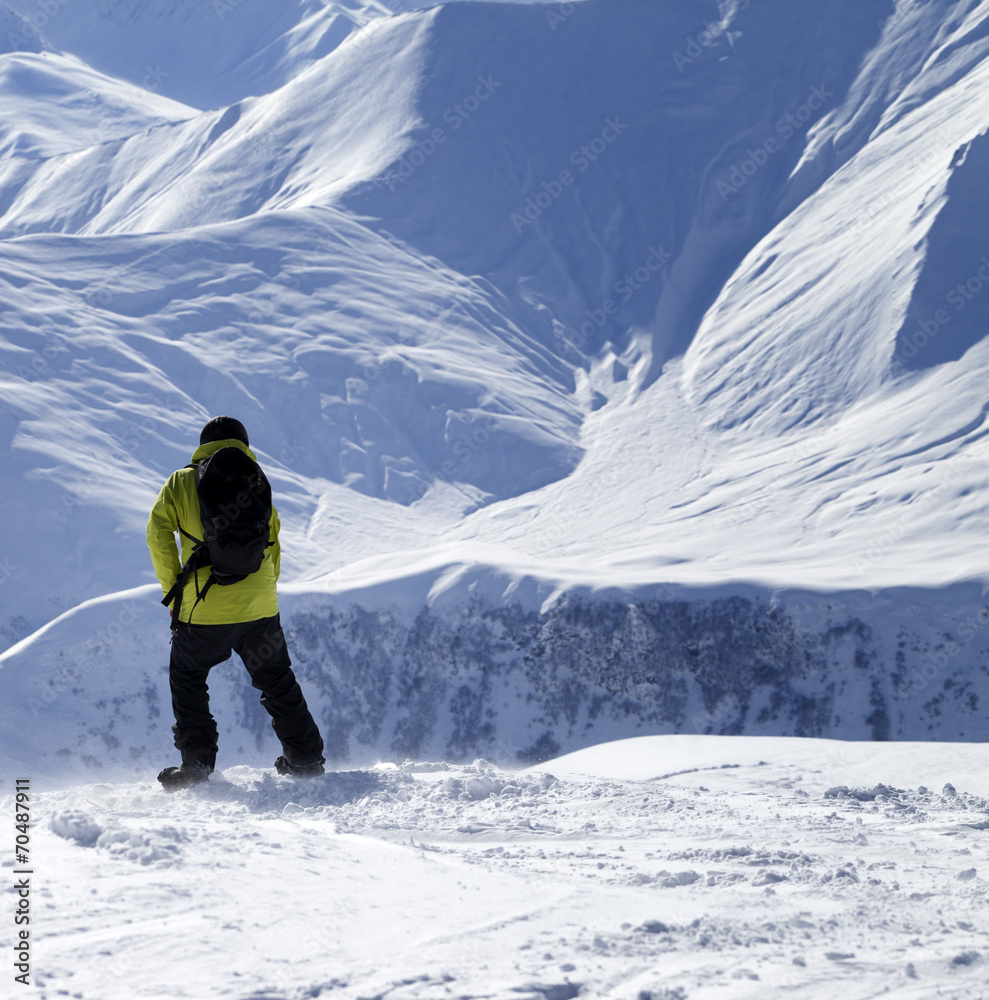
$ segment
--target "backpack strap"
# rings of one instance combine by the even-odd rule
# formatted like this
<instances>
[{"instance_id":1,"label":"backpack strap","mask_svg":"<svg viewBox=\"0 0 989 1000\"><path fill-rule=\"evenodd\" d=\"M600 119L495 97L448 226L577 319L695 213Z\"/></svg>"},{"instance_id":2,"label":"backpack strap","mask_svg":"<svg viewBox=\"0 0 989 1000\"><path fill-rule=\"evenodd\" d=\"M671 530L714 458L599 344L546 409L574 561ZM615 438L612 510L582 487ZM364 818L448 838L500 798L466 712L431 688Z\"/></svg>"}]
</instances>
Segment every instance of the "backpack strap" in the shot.
<instances>
[{"instance_id":1,"label":"backpack strap","mask_svg":"<svg viewBox=\"0 0 989 1000\"><path fill-rule=\"evenodd\" d=\"M214 583L217 582L216 577L211 572L201 592L198 589L198 577L197 580L197 597L190 612L189 619L189 623L191 624L192 615L200 602L205 599L206 595Z\"/></svg>"},{"instance_id":2,"label":"backpack strap","mask_svg":"<svg viewBox=\"0 0 989 1000\"><path fill-rule=\"evenodd\" d=\"M211 574L201 593L198 588L198 570L210 565L210 558L208 548L204 540L198 539L187 532L179 524L178 531L195 544L187 562L182 568L178 578L161 602L166 607L173 603L172 614L173 627L178 623L184 588L190 577L195 577L197 590L197 598L192 611L204 597L214 580Z\"/></svg>"}]
</instances>

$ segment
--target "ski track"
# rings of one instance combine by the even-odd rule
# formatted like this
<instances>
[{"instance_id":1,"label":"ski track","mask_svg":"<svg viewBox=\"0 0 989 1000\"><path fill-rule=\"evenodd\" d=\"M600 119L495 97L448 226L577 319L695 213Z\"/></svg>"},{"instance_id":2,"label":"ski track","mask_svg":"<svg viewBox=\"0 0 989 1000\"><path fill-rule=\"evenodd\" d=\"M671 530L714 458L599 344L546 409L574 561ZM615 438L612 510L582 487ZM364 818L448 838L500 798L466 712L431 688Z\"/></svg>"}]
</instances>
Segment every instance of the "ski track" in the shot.
<instances>
[{"instance_id":1,"label":"ski track","mask_svg":"<svg viewBox=\"0 0 989 1000\"><path fill-rule=\"evenodd\" d=\"M791 768L728 765L650 781L555 777L544 771L507 772L481 760L467 766L422 763L334 773L305 784L242 765L214 775L208 787L166 795L153 783L83 786L35 795L33 823L35 971L38 997L131 998L231 997L237 1000L495 998L499 1000L563 1000L575 996L673 1000L711 998L947 997L968 1000L984 997L988 948L985 919L987 799L962 791L835 786L820 790L828 775Z\"/></svg>"}]
</instances>

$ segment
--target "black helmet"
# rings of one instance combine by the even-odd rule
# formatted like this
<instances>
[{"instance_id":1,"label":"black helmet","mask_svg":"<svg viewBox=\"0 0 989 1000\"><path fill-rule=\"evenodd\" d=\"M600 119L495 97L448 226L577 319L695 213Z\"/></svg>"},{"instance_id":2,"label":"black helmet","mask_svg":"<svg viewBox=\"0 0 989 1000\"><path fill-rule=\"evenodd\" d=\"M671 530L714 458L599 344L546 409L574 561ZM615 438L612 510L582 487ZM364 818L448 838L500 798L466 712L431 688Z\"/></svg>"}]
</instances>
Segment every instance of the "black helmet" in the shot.
<instances>
[{"instance_id":1,"label":"black helmet","mask_svg":"<svg viewBox=\"0 0 989 1000\"><path fill-rule=\"evenodd\" d=\"M237 439L249 446L248 434L243 424L237 419L227 416L216 416L206 423L201 432L200 439L200 445L216 441L230 439Z\"/></svg>"}]
</instances>

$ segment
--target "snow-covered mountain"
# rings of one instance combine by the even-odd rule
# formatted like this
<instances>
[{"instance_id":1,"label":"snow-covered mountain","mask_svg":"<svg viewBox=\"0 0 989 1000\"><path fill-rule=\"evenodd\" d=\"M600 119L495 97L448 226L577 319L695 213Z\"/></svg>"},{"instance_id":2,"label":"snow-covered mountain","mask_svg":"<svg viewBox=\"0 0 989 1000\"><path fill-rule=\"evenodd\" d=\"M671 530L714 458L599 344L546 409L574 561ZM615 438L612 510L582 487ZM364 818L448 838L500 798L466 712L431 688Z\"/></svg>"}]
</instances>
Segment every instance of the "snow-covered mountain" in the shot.
<instances>
[{"instance_id":1,"label":"snow-covered mountain","mask_svg":"<svg viewBox=\"0 0 989 1000\"><path fill-rule=\"evenodd\" d=\"M4 753L19 761L97 762L143 769L167 751L166 630L143 540L145 515L162 480L189 457L204 419L224 411L242 418L273 482L284 529L284 613L297 659L337 758L427 753L529 760L631 732L751 732L863 738L985 738L986 368L989 363L989 198L989 0L884 0L519 3L158 2L0 3L0 369L5 535L0 557ZM258 764L272 747L234 675L227 742Z\"/></svg>"}]
</instances>

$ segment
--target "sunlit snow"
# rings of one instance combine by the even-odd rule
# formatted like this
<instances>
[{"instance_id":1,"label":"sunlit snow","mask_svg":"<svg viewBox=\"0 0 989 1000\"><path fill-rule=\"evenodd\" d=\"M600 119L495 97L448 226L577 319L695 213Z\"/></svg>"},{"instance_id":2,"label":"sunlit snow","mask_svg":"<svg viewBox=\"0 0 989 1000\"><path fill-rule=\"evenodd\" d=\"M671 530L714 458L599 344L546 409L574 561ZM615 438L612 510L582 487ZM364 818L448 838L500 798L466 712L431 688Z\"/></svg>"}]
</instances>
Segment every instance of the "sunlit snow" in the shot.
<instances>
[{"instance_id":1,"label":"sunlit snow","mask_svg":"<svg viewBox=\"0 0 989 1000\"><path fill-rule=\"evenodd\" d=\"M569 3L384 0L5 0L0 3L0 406L4 531L0 549L0 755L6 779L30 778L36 856L34 991L45 998L495 998L501 1000L900 997L985 996L984 883L989 517L984 497L989 405L989 0L585 0ZM281 607L294 665L325 736L332 773L305 786L273 775L277 745L239 662L218 666L209 680L221 732L218 771L207 787L166 797L153 776L174 759L167 679L168 629L143 537L148 508L164 477L188 461L205 419L226 412L243 420L271 481L283 528Z\"/></svg>"}]
</instances>

